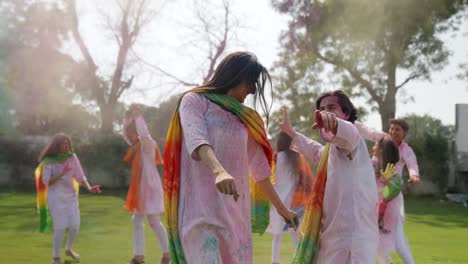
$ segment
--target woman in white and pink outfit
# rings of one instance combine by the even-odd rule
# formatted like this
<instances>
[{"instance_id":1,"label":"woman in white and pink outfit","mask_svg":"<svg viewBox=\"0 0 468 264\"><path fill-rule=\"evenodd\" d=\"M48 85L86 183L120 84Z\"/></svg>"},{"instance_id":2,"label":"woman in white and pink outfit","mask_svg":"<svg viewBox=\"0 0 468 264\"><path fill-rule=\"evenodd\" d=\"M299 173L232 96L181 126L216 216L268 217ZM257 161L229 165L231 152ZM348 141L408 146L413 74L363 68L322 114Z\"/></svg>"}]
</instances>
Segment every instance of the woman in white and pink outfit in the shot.
<instances>
[{"instance_id":1,"label":"woman in white and pink outfit","mask_svg":"<svg viewBox=\"0 0 468 264\"><path fill-rule=\"evenodd\" d=\"M70 154L69 158L62 162L51 163L43 165L42 180L43 184L47 186L47 203L53 222L54 237L53 244L53 264L61 264L61 255L60 251L63 239L66 229L68 229L68 238L66 243L65 254L75 260L79 260L80 256L72 250L80 225L80 215L77 190L75 189L74 180L89 191L93 193L101 193L100 185L90 186L85 176L79 160L75 154ZM39 158L39 163L48 157L54 157L60 154L68 153L72 153L73 149L71 140L66 134L58 133L44 149Z\"/></svg>"},{"instance_id":2,"label":"woman in white and pink outfit","mask_svg":"<svg viewBox=\"0 0 468 264\"><path fill-rule=\"evenodd\" d=\"M132 176L129 191L126 202L124 207L133 213L134 243L134 256L128 264L135 264L144 263L144 218L146 217L159 242L160 249L163 255L160 263L169 263L169 258L168 239L166 231L161 222L160 216L164 209L164 204L163 191L160 177L156 165L162 165L163 161L157 144L150 134L140 109L138 105L132 105L124 122L124 140L131 146L124 160L132 165Z\"/></svg>"}]
</instances>

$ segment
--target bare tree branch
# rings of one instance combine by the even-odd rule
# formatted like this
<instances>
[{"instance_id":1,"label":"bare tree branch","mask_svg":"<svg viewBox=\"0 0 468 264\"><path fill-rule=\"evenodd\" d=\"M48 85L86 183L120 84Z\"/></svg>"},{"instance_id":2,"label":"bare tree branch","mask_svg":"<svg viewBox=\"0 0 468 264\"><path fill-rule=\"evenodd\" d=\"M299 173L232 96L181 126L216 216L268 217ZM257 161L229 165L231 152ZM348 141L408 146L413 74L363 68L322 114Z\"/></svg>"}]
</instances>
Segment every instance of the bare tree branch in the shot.
<instances>
[{"instance_id":1,"label":"bare tree branch","mask_svg":"<svg viewBox=\"0 0 468 264\"><path fill-rule=\"evenodd\" d=\"M421 75L417 74L414 74L414 73L412 74L404 80L401 84L396 86L396 88L397 90L402 87L407 83L413 79L415 79L419 77Z\"/></svg>"},{"instance_id":2,"label":"bare tree branch","mask_svg":"<svg viewBox=\"0 0 468 264\"><path fill-rule=\"evenodd\" d=\"M224 52L225 51L228 39L228 35L230 27L229 20L230 13L231 11L230 6L230 2L229 1L225 1L223 2L224 12L224 26L223 30L222 39L219 40L218 43L213 43L214 54L210 52L210 54L208 58L209 60L209 67L207 72L203 79L203 83L207 83L210 80L214 73L215 67L219 59ZM205 27L206 30L209 27Z\"/></svg>"},{"instance_id":3,"label":"bare tree branch","mask_svg":"<svg viewBox=\"0 0 468 264\"><path fill-rule=\"evenodd\" d=\"M138 55L132 49L132 55L136 58L142 63L147 66L155 70L172 79L183 85L188 86L199 86L200 84L188 82L181 79L172 74L158 66L147 61L142 58Z\"/></svg>"},{"instance_id":4,"label":"bare tree branch","mask_svg":"<svg viewBox=\"0 0 468 264\"><path fill-rule=\"evenodd\" d=\"M363 78L359 72L339 59L331 59L324 56L317 51L315 52L317 56L317 57L323 61L336 66L344 69L354 78L368 91L372 98L372 99L376 101L379 105L383 103L383 101L381 97L376 93L371 82Z\"/></svg>"},{"instance_id":5,"label":"bare tree branch","mask_svg":"<svg viewBox=\"0 0 468 264\"><path fill-rule=\"evenodd\" d=\"M108 28L113 34L118 45L118 51L115 68L111 77L110 85L102 81L97 74L97 66L88 49L84 42L79 30L79 25L78 16L76 10L76 0L70 0L68 6L72 19L72 30L73 36L80 49L86 61L88 70L89 78L93 81L92 90L96 101L100 107L102 120L102 127L103 131L112 131L112 124L114 117L114 110L123 92L131 88L133 82L134 76L125 80L124 73L129 64L128 53L138 38L142 25L142 21L148 22L149 20L144 19L145 14L149 11L146 0L125 0L124 2L116 1L116 3L121 12L118 21L118 28L115 27L109 16L104 16Z\"/></svg>"},{"instance_id":6,"label":"bare tree branch","mask_svg":"<svg viewBox=\"0 0 468 264\"><path fill-rule=\"evenodd\" d=\"M87 64L87 69L90 77L93 81L93 87L91 88L94 95L99 106L105 105L105 100L104 91L100 87L98 79L96 75L98 67L95 62L90 53L88 48L84 42L82 37L79 31L79 24L78 17L76 9L76 0L70 0L68 7L69 11L71 15L71 23L72 33L75 40Z\"/></svg>"}]
</instances>

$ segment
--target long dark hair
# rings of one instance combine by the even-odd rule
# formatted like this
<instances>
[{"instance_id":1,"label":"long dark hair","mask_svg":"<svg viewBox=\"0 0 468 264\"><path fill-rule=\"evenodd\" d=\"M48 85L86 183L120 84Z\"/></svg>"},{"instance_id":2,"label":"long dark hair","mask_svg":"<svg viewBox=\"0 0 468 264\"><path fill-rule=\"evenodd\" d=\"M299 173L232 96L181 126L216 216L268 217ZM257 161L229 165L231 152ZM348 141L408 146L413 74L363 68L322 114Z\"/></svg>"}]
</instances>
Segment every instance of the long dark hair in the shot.
<instances>
[{"instance_id":1,"label":"long dark hair","mask_svg":"<svg viewBox=\"0 0 468 264\"><path fill-rule=\"evenodd\" d=\"M217 67L211 79L207 82L187 92L204 92L204 91L216 93L226 94L230 89L234 88L245 81L250 88L254 98L254 103L255 107L259 101L259 103L268 121L271 108L271 104L269 105L265 97L265 85L269 83L271 93L271 78L266 68L262 64L258 62L257 58L253 53L239 51L238 52L234 52L226 56Z\"/></svg>"},{"instance_id":2,"label":"long dark hair","mask_svg":"<svg viewBox=\"0 0 468 264\"><path fill-rule=\"evenodd\" d=\"M298 169L299 155L298 153L290 149L292 139L289 135L284 132L280 132L278 136L277 143L277 153L284 151L285 152L289 163L296 173Z\"/></svg>"},{"instance_id":3,"label":"long dark hair","mask_svg":"<svg viewBox=\"0 0 468 264\"><path fill-rule=\"evenodd\" d=\"M358 118L358 113L357 109L352 103L349 98L343 91L339 90L335 90L335 91L323 93L316 99L315 106L316 104L316 109L319 110L321 101L325 98L331 96L335 96L338 98L338 102L342 109L343 113L350 115L347 121L348 121L352 123Z\"/></svg>"},{"instance_id":4,"label":"long dark hair","mask_svg":"<svg viewBox=\"0 0 468 264\"><path fill-rule=\"evenodd\" d=\"M378 141L378 147L382 154L382 166L384 166L380 169L385 169L387 165L387 164L391 163L395 165L400 160L399 151L398 147L391 138L385 137Z\"/></svg>"},{"instance_id":5,"label":"long dark hair","mask_svg":"<svg viewBox=\"0 0 468 264\"><path fill-rule=\"evenodd\" d=\"M54 135L51 140L48 144L41 152L38 158L38 162L41 162L47 157L57 156L60 152L60 145L65 142L69 142L71 152L73 152L73 148L71 138L67 135L66 134L61 132Z\"/></svg>"}]
</instances>

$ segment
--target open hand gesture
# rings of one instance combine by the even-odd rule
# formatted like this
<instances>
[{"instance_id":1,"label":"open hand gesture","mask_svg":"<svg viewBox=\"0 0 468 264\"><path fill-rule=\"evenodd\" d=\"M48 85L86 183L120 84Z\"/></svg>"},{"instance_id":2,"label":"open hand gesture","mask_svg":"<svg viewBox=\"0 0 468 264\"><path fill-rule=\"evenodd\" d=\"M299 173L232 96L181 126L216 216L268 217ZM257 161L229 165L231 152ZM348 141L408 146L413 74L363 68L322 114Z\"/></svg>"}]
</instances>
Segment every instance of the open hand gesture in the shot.
<instances>
[{"instance_id":1,"label":"open hand gesture","mask_svg":"<svg viewBox=\"0 0 468 264\"><path fill-rule=\"evenodd\" d=\"M380 173L382 177L383 177L385 182L388 182L392 177L396 175L395 168L394 169L394 164L390 163L388 163L385 170L380 170Z\"/></svg>"}]
</instances>

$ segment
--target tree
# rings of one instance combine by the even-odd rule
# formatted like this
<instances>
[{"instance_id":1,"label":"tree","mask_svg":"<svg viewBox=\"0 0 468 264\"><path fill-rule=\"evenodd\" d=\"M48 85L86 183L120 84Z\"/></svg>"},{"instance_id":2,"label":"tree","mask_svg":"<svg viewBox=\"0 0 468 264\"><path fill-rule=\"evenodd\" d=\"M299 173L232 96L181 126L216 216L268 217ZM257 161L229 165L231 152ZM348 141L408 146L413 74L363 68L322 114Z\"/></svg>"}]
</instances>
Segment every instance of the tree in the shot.
<instances>
[{"instance_id":1,"label":"tree","mask_svg":"<svg viewBox=\"0 0 468 264\"><path fill-rule=\"evenodd\" d=\"M183 44L184 48L188 53L205 54L205 58L201 61L197 58L195 63L200 64L196 68L198 81L188 81L168 71L164 67L147 62L143 58L139 58L149 67L180 84L187 86L197 86L207 82L212 78L216 67L226 54L229 49L230 44L237 42L236 36L237 30L240 26L232 7L234 3L230 0L223 0L221 5L216 1L207 1L193 0L190 8L193 9L194 19L184 25L188 33L187 33Z\"/></svg>"},{"instance_id":2,"label":"tree","mask_svg":"<svg viewBox=\"0 0 468 264\"><path fill-rule=\"evenodd\" d=\"M373 1L369 0L303 1L280 0L272 0L273 6L281 13L289 15L291 19L287 31L283 32L280 40L282 47L279 60L275 67L280 73L280 89L291 89L291 97L296 94L309 96L320 91L321 85L326 84L325 77L329 78L328 84L337 85L352 95L365 96L368 100L370 105L380 113L384 131L388 128L387 120L395 116L397 93L409 82L416 79L429 80L433 71L439 70L445 66L449 55L444 43L439 37L439 33L456 28L460 15L468 4L466 0L443 0L439 1L423 0L412 1L396 0Z\"/></svg>"},{"instance_id":3,"label":"tree","mask_svg":"<svg viewBox=\"0 0 468 264\"><path fill-rule=\"evenodd\" d=\"M152 11L149 7L149 2L145 0L128 0L116 1L120 12L117 20L114 24L110 17L106 18L108 22L109 29L113 34L118 47L118 51L114 70L110 77L110 82L98 72L98 66L95 61L79 30L79 17L76 10L76 1L72 0L68 2L68 9L71 16L71 26L73 38L79 48L84 60L82 71L85 82L76 88L83 93L87 92L89 97L96 102L100 110L101 120L101 130L105 134L113 131L113 122L115 118L115 111L122 93L131 88L133 80L133 76L126 76L126 72L129 52L139 38L142 28L150 22L154 15Z\"/></svg>"},{"instance_id":4,"label":"tree","mask_svg":"<svg viewBox=\"0 0 468 264\"><path fill-rule=\"evenodd\" d=\"M427 115L421 116L412 114L403 118L408 122L410 128L405 139L413 149L418 159L421 177L434 183L438 186L440 191L444 191L447 186L447 182L449 173L450 149L450 144L453 140L454 132L453 126L446 126L438 119Z\"/></svg>"},{"instance_id":5,"label":"tree","mask_svg":"<svg viewBox=\"0 0 468 264\"><path fill-rule=\"evenodd\" d=\"M9 96L6 87L6 78L5 80L6 72L7 50L8 43L8 37L11 33L8 27L0 27L0 136L8 133L11 129L10 112L11 108L9 100ZM6 16L5 12L0 12L0 23L3 25L7 25L9 20L11 20L11 17Z\"/></svg>"},{"instance_id":6,"label":"tree","mask_svg":"<svg viewBox=\"0 0 468 264\"><path fill-rule=\"evenodd\" d=\"M9 104L7 111L10 122L14 122L21 132L28 134L39 134L55 132L59 129L53 125L55 119L63 118L62 113L72 103L73 95L66 83L69 78L75 62L70 56L62 52L63 44L66 40L68 31L64 9L56 3L50 3L39 1L4 1L0 7L1 16L6 20L5 26L2 30L7 31L2 49L7 53L3 56L7 79L3 80L3 88L5 99ZM13 117L10 113L14 113Z\"/></svg>"}]
</instances>

